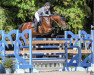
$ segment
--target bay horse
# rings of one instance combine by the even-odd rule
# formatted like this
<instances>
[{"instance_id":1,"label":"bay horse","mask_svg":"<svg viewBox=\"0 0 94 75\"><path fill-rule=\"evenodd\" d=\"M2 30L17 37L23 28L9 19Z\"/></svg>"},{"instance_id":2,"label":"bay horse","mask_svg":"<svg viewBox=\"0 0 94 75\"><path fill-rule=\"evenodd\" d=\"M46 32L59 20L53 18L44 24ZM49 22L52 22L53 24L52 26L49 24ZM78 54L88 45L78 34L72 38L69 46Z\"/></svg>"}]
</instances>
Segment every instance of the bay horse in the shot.
<instances>
[{"instance_id":1,"label":"bay horse","mask_svg":"<svg viewBox=\"0 0 94 75\"><path fill-rule=\"evenodd\" d=\"M38 26L38 31L37 32L33 32L35 28L36 27L31 27L31 24L34 22L29 22L21 24L19 28L20 32L22 32L26 29L31 29L32 31L32 36L36 36L46 34L46 35L51 33L56 25L56 23L59 27L63 27L63 30L66 30L67 28L65 18L65 16L57 15L53 15L49 16L42 16L42 22L40 26ZM28 34L25 34L26 39L28 39Z\"/></svg>"}]
</instances>

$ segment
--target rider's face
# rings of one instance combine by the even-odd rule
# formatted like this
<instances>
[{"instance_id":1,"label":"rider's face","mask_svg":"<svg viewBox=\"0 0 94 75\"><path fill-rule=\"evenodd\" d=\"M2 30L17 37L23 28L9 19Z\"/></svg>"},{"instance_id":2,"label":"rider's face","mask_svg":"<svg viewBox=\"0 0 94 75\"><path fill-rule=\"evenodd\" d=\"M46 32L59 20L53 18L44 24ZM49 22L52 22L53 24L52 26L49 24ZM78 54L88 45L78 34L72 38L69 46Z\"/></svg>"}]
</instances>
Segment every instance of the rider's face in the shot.
<instances>
[{"instance_id":1,"label":"rider's face","mask_svg":"<svg viewBox=\"0 0 94 75\"><path fill-rule=\"evenodd\" d=\"M46 6L47 9L51 8L49 7L51 6Z\"/></svg>"}]
</instances>

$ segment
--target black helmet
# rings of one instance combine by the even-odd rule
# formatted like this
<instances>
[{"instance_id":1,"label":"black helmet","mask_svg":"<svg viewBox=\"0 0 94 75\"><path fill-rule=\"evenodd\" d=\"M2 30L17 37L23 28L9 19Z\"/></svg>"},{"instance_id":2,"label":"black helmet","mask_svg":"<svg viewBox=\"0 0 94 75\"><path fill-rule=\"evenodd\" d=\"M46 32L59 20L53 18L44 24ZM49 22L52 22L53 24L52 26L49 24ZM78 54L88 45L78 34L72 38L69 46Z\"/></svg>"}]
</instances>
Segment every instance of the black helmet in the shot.
<instances>
[{"instance_id":1,"label":"black helmet","mask_svg":"<svg viewBox=\"0 0 94 75\"><path fill-rule=\"evenodd\" d=\"M45 5L50 6L51 6L50 2L46 2Z\"/></svg>"}]
</instances>

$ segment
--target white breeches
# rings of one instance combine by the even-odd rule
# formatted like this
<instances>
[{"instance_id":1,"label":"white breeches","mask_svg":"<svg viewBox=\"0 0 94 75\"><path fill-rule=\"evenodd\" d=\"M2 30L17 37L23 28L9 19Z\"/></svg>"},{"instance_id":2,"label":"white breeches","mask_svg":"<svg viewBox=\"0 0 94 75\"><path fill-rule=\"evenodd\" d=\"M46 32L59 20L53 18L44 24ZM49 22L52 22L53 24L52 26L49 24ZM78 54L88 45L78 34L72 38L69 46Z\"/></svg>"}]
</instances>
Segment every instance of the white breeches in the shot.
<instances>
[{"instance_id":1,"label":"white breeches","mask_svg":"<svg viewBox=\"0 0 94 75\"><path fill-rule=\"evenodd\" d=\"M39 22L39 15L36 11L35 16L36 20L37 18L37 22Z\"/></svg>"}]
</instances>

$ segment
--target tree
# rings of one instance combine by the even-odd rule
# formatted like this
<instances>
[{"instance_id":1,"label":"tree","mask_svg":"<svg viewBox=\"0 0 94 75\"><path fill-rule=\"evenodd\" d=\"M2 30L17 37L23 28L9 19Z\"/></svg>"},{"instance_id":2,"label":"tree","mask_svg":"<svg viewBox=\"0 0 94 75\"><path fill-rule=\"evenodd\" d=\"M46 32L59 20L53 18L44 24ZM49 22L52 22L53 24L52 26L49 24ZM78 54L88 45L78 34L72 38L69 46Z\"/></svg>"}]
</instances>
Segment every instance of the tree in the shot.
<instances>
[{"instance_id":1,"label":"tree","mask_svg":"<svg viewBox=\"0 0 94 75\"><path fill-rule=\"evenodd\" d=\"M60 0L59 1L59 3L64 4L61 6L55 6L54 9L56 12L64 15L66 14L66 17L68 29L76 33L78 32L78 30L84 29L84 25L86 25L86 18L87 18L91 15L91 11L90 7L87 6L86 1L87 0L80 0L82 1L78 0L62 0L64 1Z\"/></svg>"},{"instance_id":2,"label":"tree","mask_svg":"<svg viewBox=\"0 0 94 75\"><path fill-rule=\"evenodd\" d=\"M6 13L6 17L8 18L6 22L6 23L8 26L10 30L8 31L15 29L19 27L21 23L28 21L32 21L30 20L33 19L33 15L35 12L35 5L34 0L1 0L0 2L0 6L7 12L3 12ZM12 29L10 29L11 26ZM4 23L3 25L5 25ZM5 28L6 30L6 27Z\"/></svg>"},{"instance_id":3,"label":"tree","mask_svg":"<svg viewBox=\"0 0 94 75\"><path fill-rule=\"evenodd\" d=\"M3 30L4 28L4 26L6 23L7 18L5 14L5 10L1 7L0 8L0 30Z\"/></svg>"}]
</instances>

